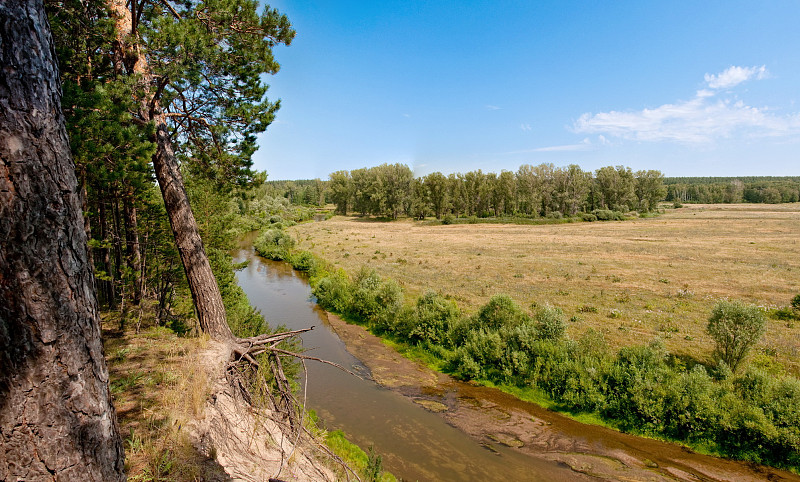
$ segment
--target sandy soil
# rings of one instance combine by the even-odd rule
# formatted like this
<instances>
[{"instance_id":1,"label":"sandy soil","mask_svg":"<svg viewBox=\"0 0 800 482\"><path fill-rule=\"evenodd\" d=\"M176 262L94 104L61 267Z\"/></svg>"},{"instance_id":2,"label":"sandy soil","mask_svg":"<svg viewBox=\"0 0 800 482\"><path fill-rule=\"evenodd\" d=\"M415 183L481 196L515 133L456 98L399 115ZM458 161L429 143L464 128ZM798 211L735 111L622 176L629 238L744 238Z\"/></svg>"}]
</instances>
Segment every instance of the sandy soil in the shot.
<instances>
[{"instance_id":1,"label":"sandy soil","mask_svg":"<svg viewBox=\"0 0 800 482\"><path fill-rule=\"evenodd\" d=\"M216 460L234 481L266 481L272 478L288 481L333 481L337 478L326 466L314 457L314 442L302 437L298 438L286 433L270 413L258 413L242 399L238 391L232 388L225 375L229 352L224 345L211 341L208 349L202 354L202 361L210 379L211 393L206 404L203 418L192 423L191 432L195 444L203 454Z\"/></svg>"}]
</instances>

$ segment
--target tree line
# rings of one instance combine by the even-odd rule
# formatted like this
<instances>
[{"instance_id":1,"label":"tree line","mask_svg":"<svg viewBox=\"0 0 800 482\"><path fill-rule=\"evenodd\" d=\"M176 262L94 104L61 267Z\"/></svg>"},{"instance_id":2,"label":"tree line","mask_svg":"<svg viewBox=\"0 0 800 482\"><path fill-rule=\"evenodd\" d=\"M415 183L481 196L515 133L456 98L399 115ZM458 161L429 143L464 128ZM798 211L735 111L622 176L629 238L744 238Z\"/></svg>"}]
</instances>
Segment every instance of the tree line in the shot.
<instances>
[{"instance_id":1,"label":"tree line","mask_svg":"<svg viewBox=\"0 0 800 482\"><path fill-rule=\"evenodd\" d=\"M522 165L516 172L506 171L485 173L481 170L445 175L438 171L415 179L410 168L403 164L383 164L376 167L337 171L330 174L329 186L330 198L339 214L355 213L396 218L401 214L419 219L431 216L441 219L446 215L487 217L494 216L560 217L588 213L600 209L627 212L634 210L645 212L654 210L666 193L661 172L654 170L634 171L624 166L607 166L592 172L583 170L578 166L556 167L552 164Z\"/></svg>"},{"instance_id":2,"label":"tree line","mask_svg":"<svg viewBox=\"0 0 800 482\"><path fill-rule=\"evenodd\" d=\"M791 203L800 201L800 177L777 177L765 176L763 177L673 177L663 179L666 186L666 201L685 203L766 203L770 204L785 203Z\"/></svg>"}]
</instances>

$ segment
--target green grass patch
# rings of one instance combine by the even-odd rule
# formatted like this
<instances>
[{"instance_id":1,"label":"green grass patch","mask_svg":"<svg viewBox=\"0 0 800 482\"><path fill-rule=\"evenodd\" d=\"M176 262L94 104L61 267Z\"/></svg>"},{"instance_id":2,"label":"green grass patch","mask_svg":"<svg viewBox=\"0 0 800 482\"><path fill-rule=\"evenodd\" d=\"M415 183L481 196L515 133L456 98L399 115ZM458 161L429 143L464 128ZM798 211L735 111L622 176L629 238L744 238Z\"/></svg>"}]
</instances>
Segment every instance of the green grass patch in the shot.
<instances>
[{"instance_id":1,"label":"green grass patch","mask_svg":"<svg viewBox=\"0 0 800 482\"><path fill-rule=\"evenodd\" d=\"M342 459L349 466L358 472L364 481L397 482L394 475L382 469L382 464L380 455L375 454L370 446L369 454L355 444L349 441L341 430L334 430L326 434L325 442L329 449Z\"/></svg>"}]
</instances>

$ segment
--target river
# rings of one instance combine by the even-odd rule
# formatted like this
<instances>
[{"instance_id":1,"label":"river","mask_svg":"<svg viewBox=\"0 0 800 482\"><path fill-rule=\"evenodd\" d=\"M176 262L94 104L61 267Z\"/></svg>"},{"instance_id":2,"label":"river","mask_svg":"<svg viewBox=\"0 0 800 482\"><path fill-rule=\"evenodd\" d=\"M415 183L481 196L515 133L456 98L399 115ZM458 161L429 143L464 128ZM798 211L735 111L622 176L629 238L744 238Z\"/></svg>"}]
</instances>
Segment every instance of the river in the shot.
<instances>
[{"instance_id":1,"label":"river","mask_svg":"<svg viewBox=\"0 0 800 482\"><path fill-rule=\"evenodd\" d=\"M350 440L365 448L372 446L382 457L383 467L404 480L435 481L511 480L734 480L800 480L788 473L695 454L681 447L582 424L514 398L495 390L459 382L426 369L397 355L361 327L349 325L321 310L314 302L307 280L285 263L266 260L255 255L250 245L252 238L247 237L235 256L237 262L249 260L247 267L237 272L237 279L253 305L260 309L271 326L283 324L289 329L315 328L301 337L308 354L340 364L363 376L359 379L332 366L308 362L307 407L316 411L327 429L341 429Z\"/></svg>"}]
</instances>

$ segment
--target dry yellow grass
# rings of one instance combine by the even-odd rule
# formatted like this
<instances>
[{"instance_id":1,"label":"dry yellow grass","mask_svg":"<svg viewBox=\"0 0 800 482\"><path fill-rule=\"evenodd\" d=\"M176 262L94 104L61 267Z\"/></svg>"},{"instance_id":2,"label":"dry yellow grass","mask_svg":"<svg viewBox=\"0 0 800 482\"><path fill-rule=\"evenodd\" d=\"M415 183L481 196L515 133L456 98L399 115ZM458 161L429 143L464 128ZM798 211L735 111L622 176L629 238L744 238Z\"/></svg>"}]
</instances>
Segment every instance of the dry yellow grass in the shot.
<instances>
[{"instance_id":1,"label":"dry yellow grass","mask_svg":"<svg viewBox=\"0 0 800 482\"><path fill-rule=\"evenodd\" d=\"M227 476L217 463L198 453L190 442L187 427L188 422L195 418L201 418L209 388L207 376L200 367L198 353L207 342L205 338L180 338L166 328L150 327L137 334L131 329L124 332L106 330L103 337L109 368L111 389L125 447L126 469L129 480L153 481L168 480L172 481L227 480ZM104 321L105 326L117 326L117 313L105 313Z\"/></svg>"},{"instance_id":2,"label":"dry yellow grass","mask_svg":"<svg viewBox=\"0 0 800 482\"><path fill-rule=\"evenodd\" d=\"M430 289L452 296L466 313L473 311L495 294L507 293L523 306L548 303L561 308L570 319L569 334L576 338L589 327L602 330L613 347L649 341L660 335L672 352L706 360L713 347L704 330L711 309L719 298L737 299L767 307L785 307L800 288L800 204L778 205L692 205L667 212L659 217L620 222L604 222L549 225L502 225L490 224L429 226L409 220L387 223L348 217L336 217L324 222L304 224L292 228L300 248L309 250L353 274L363 265L375 267L381 275L398 280L413 298ZM758 349L762 361L775 360L799 373L800 327L770 319L766 337Z\"/></svg>"}]
</instances>

